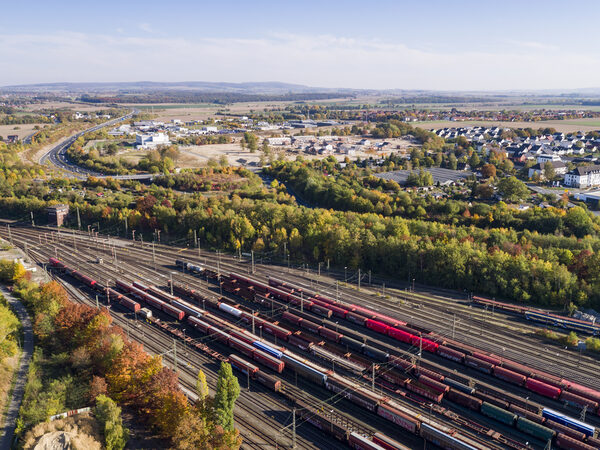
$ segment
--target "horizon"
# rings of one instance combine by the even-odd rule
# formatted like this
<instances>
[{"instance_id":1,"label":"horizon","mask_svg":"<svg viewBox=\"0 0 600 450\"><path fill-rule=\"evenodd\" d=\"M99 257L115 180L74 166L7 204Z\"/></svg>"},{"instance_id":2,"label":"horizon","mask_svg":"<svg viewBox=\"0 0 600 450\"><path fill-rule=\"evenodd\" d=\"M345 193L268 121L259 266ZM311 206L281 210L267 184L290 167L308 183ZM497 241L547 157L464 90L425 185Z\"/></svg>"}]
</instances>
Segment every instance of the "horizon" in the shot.
<instances>
[{"instance_id":1,"label":"horizon","mask_svg":"<svg viewBox=\"0 0 600 450\"><path fill-rule=\"evenodd\" d=\"M600 58L596 56L594 44L600 37L593 21L600 11L600 5L589 0L580 0L566 9L558 1L504 2L502 8L467 0L459 7L434 0L424 5L405 4L384 0L368 6L356 1L319 3L310 0L299 6L266 1L251 5L236 1L205 5L183 0L172 5L135 1L124 4L109 0L101 10L69 0L62 3L60 12L45 2L35 2L35 13L31 15L31 5L9 4L0 18L0 58L8 68L0 76L0 86L71 82L96 83L132 82L150 78L159 82L181 79L234 83L257 82L268 80L330 89L460 91L520 91L596 89Z\"/></svg>"}]
</instances>

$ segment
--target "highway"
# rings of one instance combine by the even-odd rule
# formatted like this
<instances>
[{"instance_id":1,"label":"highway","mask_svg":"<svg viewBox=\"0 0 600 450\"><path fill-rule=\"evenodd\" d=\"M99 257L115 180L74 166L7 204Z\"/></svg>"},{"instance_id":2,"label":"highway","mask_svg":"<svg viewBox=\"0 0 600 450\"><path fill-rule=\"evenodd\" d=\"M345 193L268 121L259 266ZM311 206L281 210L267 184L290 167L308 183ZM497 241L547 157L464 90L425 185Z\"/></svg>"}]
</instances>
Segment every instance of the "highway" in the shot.
<instances>
[{"instance_id":1,"label":"highway","mask_svg":"<svg viewBox=\"0 0 600 450\"><path fill-rule=\"evenodd\" d=\"M88 133L96 131L103 128L112 126L118 123L131 118L139 113L139 110L135 109L127 114L118 118L97 125L73 135L66 140L56 145L40 158L40 164L50 164L56 167L62 171L67 178L85 179L89 176L93 176L99 178L112 178L121 180L146 179L153 179L154 175L150 174L108 176L102 173L86 169L72 163L67 160L66 155L68 149L79 137Z\"/></svg>"}]
</instances>

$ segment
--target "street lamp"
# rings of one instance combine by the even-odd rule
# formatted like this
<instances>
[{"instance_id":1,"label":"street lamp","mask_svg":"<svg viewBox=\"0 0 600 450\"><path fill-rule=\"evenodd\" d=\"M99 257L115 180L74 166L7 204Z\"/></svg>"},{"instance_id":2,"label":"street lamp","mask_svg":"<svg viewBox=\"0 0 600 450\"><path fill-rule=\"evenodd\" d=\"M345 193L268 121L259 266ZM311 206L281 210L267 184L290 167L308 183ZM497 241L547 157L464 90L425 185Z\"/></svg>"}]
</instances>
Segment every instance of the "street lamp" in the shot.
<instances>
[{"instance_id":1,"label":"street lamp","mask_svg":"<svg viewBox=\"0 0 600 450\"><path fill-rule=\"evenodd\" d=\"M345 265L344 269L345 277L345 282L347 282L347 268Z\"/></svg>"}]
</instances>

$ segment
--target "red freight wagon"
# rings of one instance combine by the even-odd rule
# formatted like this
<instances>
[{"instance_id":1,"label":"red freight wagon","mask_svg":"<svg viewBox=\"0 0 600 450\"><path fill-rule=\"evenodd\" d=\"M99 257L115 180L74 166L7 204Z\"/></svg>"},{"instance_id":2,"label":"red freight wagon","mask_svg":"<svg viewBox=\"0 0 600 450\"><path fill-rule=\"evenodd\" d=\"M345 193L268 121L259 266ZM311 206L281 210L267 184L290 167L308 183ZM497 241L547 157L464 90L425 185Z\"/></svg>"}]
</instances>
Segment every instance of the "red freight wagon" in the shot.
<instances>
[{"instance_id":1,"label":"red freight wagon","mask_svg":"<svg viewBox=\"0 0 600 450\"><path fill-rule=\"evenodd\" d=\"M443 393L439 393L424 385L413 380L410 380L405 383L405 387L409 390L425 398L433 401L437 403L440 403L443 397Z\"/></svg>"},{"instance_id":2,"label":"red freight wagon","mask_svg":"<svg viewBox=\"0 0 600 450\"><path fill-rule=\"evenodd\" d=\"M231 336L244 342L248 344L252 344L252 342L256 339L240 331L232 330L230 333Z\"/></svg>"},{"instance_id":3,"label":"red freight wagon","mask_svg":"<svg viewBox=\"0 0 600 450\"><path fill-rule=\"evenodd\" d=\"M473 352L472 356L479 359L487 362L494 365L499 365L502 363L501 362L500 358L494 357L495 356L488 355L478 352Z\"/></svg>"},{"instance_id":4,"label":"red freight wagon","mask_svg":"<svg viewBox=\"0 0 600 450\"><path fill-rule=\"evenodd\" d=\"M407 323L397 319L384 315L377 313L376 314L375 320L379 321L389 326L395 327L400 326L405 326L408 324Z\"/></svg>"},{"instance_id":5,"label":"red freight wagon","mask_svg":"<svg viewBox=\"0 0 600 450\"><path fill-rule=\"evenodd\" d=\"M251 377L259 371L258 367L242 359L237 356L232 354L233 355L229 355L229 361L232 366L240 371L245 374L250 374Z\"/></svg>"},{"instance_id":6,"label":"red freight wagon","mask_svg":"<svg viewBox=\"0 0 600 450\"><path fill-rule=\"evenodd\" d=\"M473 367L485 373L491 374L493 366L494 365L490 363L471 356L466 354L465 359L465 363L469 366Z\"/></svg>"},{"instance_id":7,"label":"red freight wagon","mask_svg":"<svg viewBox=\"0 0 600 450\"><path fill-rule=\"evenodd\" d=\"M421 366L416 366L415 369L415 373L419 375L424 375L430 378L439 382L443 382L445 377L442 375L431 370L425 368Z\"/></svg>"},{"instance_id":8,"label":"red freight wagon","mask_svg":"<svg viewBox=\"0 0 600 450\"><path fill-rule=\"evenodd\" d=\"M600 448L600 438L596 438L589 436L588 436L586 440L587 443L597 448Z\"/></svg>"},{"instance_id":9,"label":"red freight wagon","mask_svg":"<svg viewBox=\"0 0 600 450\"><path fill-rule=\"evenodd\" d=\"M483 402L480 399L452 388L451 387L447 395L448 399L456 403L476 411L479 411Z\"/></svg>"},{"instance_id":10,"label":"red freight wagon","mask_svg":"<svg viewBox=\"0 0 600 450\"><path fill-rule=\"evenodd\" d=\"M560 432L556 438L556 443L561 449L572 450L597 450L597 447L589 445L583 442L580 442L566 435L561 433Z\"/></svg>"},{"instance_id":11,"label":"red freight wagon","mask_svg":"<svg viewBox=\"0 0 600 450\"><path fill-rule=\"evenodd\" d=\"M547 427L554 430L558 433L561 433L579 441L584 441L586 437L586 434L559 423L555 422L551 420L546 420L544 424Z\"/></svg>"},{"instance_id":12,"label":"red freight wagon","mask_svg":"<svg viewBox=\"0 0 600 450\"><path fill-rule=\"evenodd\" d=\"M440 345L437 352L440 356L444 357L444 358L459 362L463 362L464 360L465 354L456 350L450 348L442 345Z\"/></svg>"},{"instance_id":13,"label":"red freight wagon","mask_svg":"<svg viewBox=\"0 0 600 450\"><path fill-rule=\"evenodd\" d=\"M255 348L251 345L243 341L232 336L230 336L229 345L233 348L239 351L245 355L250 357L254 357L253 356L255 352Z\"/></svg>"},{"instance_id":14,"label":"red freight wagon","mask_svg":"<svg viewBox=\"0 0 600 450\"><path fill-rule=\"evenodd\" d=\"M414 368L414 364L412 362L408 361L396 356L390 354L389 359L389 363L393 365L394 366L401 368L404 372L409 372Z\"/></svg>"},{"instance_id":15,"label":"red freight wagon","mask_svg":"<svg viewBox=\"0 0 600 450\"><path fill-rule=\"evenodd\" d=\"M367 319L365 323L366 327L380 333L386 334L390 327L384 323L382 322L371 319Z\"/></svg>"},{"instance_id":16,"label":"red freight wagon","mask_svg":"<svg viewBox=\"0 0 600 450\"><path fill-rule=\"evenodd\" d=\"M303 350L308 350L313 344L313 343L307 340L302 338L295 335L290 335L292 336L289 336L288 342L293 345L298 347Z\"/></svg>"},{"instance_id":17,"label":"red freight wagon","mask_svg":"<svg viewBox=\"0 0 600 450\"><path fill-rule=\"evenodd\" d=\"M66 267L62 262L55 258L49 258L49 261L52 266L55 267L64 269Z\"/></svg>"},{"instance_id":18,"label":"red freight wagon","mask_svg":"<svg viewBox=\"0 0 600 450\"><path fill-rule=\"evenodd\" d=\"M411 345L418 346L418 347L422 346L422 349L429 352L436 353L439 346L440 345L427 339L424 339L420 337L416 336L413 335L410 340ZM422 345L421 343L422 340Z\"/></svg>"},{"instance_id":19,"label":"red freight wagon","mask_svg":"<svg viewBox=\"0 0 600 450\"><path fill-rule=\"evenodd\" d=\"M310 308L311 311L327 318L331 318L332 312L329 308L315 304L313 304Z\"/></svg>"},{"instance_id":20,"label":"red freight wagon","mask_svg":"<svg viewBox=\"0 0 600 450\"><path fill-rule=\"evenodd\" d=\"M563 389L565 386L561 379L561 378L542 372L533 370L532 378L555 387Z\"/></svg>"},{"instance_id":21,"label":"red freight wagon","mask_svg":"<svg viewBox=\"0 0 600 450\"><path fill-rule=\"evenodd\" d=\"M406 430L414 434L418 431L419 423L417 420L398 410L385 404L381 404L378 409L377 412L378 415L392 422Z\"/></svg>"},{"instance_id":22,"label":"red freight wagon","mask_svg":"<svg viewBox=\"0 0 600 450\"><path fill-rule=\"evenodd\" d=\"M502 362L502 367L517 373L525 375L526 377L530 377L533 373L532 369L526 366L517 363L512 361L503 359Z\"/></svg>"},{"instance_id":23,"label":"red freight wagon","mask_svg":"<svg viewBox=\"0 0 600 450\"><path fill-rule=\"evenodd\" d=\"M256 379L262 384L266 386L273 391L278 392L281 390L281 381L259 370L255 375Z\"/></svg>"},{"instance_id":24,"label":"red freight wagon","mask_svg":"<svg viewBox=\"0 0 600 450\"><path fill-rule=\"evenodd\" d=\"M139 282L135 281L134 283L133 281L133 286L139 289L144 291L148 291L148 287L145 285Z\"/></svg>"},{"instance_id":25,"label":"red freight wagon","mask_svg":"<svg viewBox=\"0 0 600 450\"><path fill-rule=\"evenodd\" d=\"M228 344L230 336L225 332L213 326L209 330L209 334L215 338L217 340L222 342L226 344Z\"/></svg>"},{"instance_id":26,"label":"red freight wagon","mask_svg":"<svg viewBox=\"0 0 600 450\"><path fill-rule=\"evenodd\" d=\"M89 277L78 272L77 272L79 276L78 277L82 282L88 286L93 287L96 283L96 281Z\"/></svg>"},{"instance_id":27,"label":"red freight wagon","mask_svg":"<svg viewBox=\"0 0 600 450\"><path fill-rule=\"evenodd\" d=\"M406 375L398 372L392 369L385 368L383 372L380 375L380 377L387 381L391 383L399 386L403 386L408 379Z\"/></svg>"},{"instance_id":28,"label":"red freight wagon","mask_svg":"<svg viewBox=\"0 0 600 450\"><path fill-rule=\"evenodd\" d=\"M409 343L411 337L413 335L402 330L398 329L394 327L390 327L388 330L387 334L391 337L402 342Z\"/></svg>"},{"instance_id":29,"label":"red freight wagon","mask_svg":"<svg viewBox=\"0 0 600 450\"><path fill-rule=\"evenodd\" d=\"M185 313L182 311L166 303L163 303L162 308L163 311L169 315L173 316L174 317L179 320L183 320L184 316L185 318Z\"/></svg>"},{"instance_id":30,"label":"red freight wagon","mask_svg":"<svg viewBox=\"0 0 600 450\"><path fill-rule=\"evenodd\" d=\"M266 366L279 373L283 372L284 366L284 362L275 358L264 352L260 350L256 349L252 359Z\"/></svg>"},{"instance_id":31,"label":"red freight wagon","mask_svg":"<svg viewBox=\"0 0 600 450\"><path fill-rule=\"evenodd\" d=\"M357 314L364 316L366 318L375 319L377 315L376 313L371 310L370 310L356 305L352 305L354 308L354 313Z\"/></svg>"},{"instance_id":32,"label":"red freight wagon","mask_svg":"<svg viewBox=\"0 0 600 450\"><path fill-rule=\"evenodd\" d=\"M563 390L560 396L560 400L581 408L587 405L587 410L594 412L598 409L598 403L594 401L568 391Z\"/></svg>"},{"instance_id":33,"label":"red freight wagon","mask_svg":"<svg viewBox=\"0 0 600 450\"><path fill-rule=\"evenodd\" d=\"M527 388L541 395L552 398L557 400L561 393L561 389L531 378L528 378L525 385Z\"/></svg>"},{"instance_id":34,"label":"red freight wagon","mask_svg":"<svg viewBox=\"0 0 600 450\"><path fill-rule=\"evenodd\" d=\"M334 305L329 304L328 307L332 312L334 316L345 318L348 312L347 310L341 307Z\"/></svg>"},{"instance_id":35,"label":"red freight wagon","mask_svg":"<svg viewBox=\"0 0 600 450\"><path fill-rule=\"evenodd\" d=\"M571 383L571 384L567 390L570 392L574 393L583 397L588 398L597 402L600 404L600 392L594 390L581 385L575 383Z\"/></svg>"},{"instance_id":36,"label":"red freight wagon","mask_svg":"<svg viewBox=\"0 0 600 450\"><path fill-rule=\"evenodd\" d=\"M506 381L520 385L524 385L526 380L526 376L509 370L505 368L498 366L493 367L493 372L496 377Z\"/></svg>"},{"instance_id":37,"label":"red freight wagon","mask_svg":"<svg viewBox=\"0 0 600 450\"><path fill-rule=\"evenodd\" d=\"M321 325L319 325L313 322L307 320L303 320L300 324L300 327L308 330L316 334L318 334L319 330L321 327Z\"/></svg>"},{"instance_id":38,"label":"red freight wagon","mask_svg":"<svg viewBox=\"0 0 600 450\"><path fill-rule=\"evenodd\" d=\"M348 320L359 325L364 326L366 319L364 316L353 312L348 312L346 315L346 320Z\"/></svg>"},{"instance_id":39,"label":"red freight wagon","mask_svg":"<svg viewBox=\"0 0 600 450\"><path fill-rule=\"evenodd\" d=\"M337 343L343 335L335 331L325 327L321 327L319 331L319 334L329 340L333 341Z\"/></svg>"},{"instance_id":40,"label":"red freight wagon","mask_svg":"<svg viewBox=\"0 0 600 450\"><path fill-rule=\"evenodd\" d=\"M198 329L204 333L207 334L212 327L211 326L211 325L201 320L194 317L188 317L188 322L194 327Z\"/></svg>"},{"instance_id":41,"label":"red freight wagon","mask_svg":"<svg viewBox=\"0 0 600 450\"><path fill-rule=\"evenodd\" d=\"M132 300L127 297L122 295L118 301L122 305L128 309L133 310L131 311L138 312L140 309L140 304Z\"/></svg>"},{"instance_id":42,"label":"red freight wagon","mask_svg":"<svg viewBox=\"0 0 600 450\"><path fill-rule=\"evenodd\" d=\"M422 384L439 393L447 393L449 389L449 386L442 383L438 381L428 377L424 375L418 377L418 381Z\"/></svg>"},{"instance_id":43,"label":"red freight wagon","mask_svg":"<svg viewBox=\"0 0 600 450\"><path fill-rule=\"evenodd\" d=\"M263 321L262 323L263 329L264 331L284 340L287 340L288 336L291 335L291 331L287 330L283 328L273 324L267 321Z\"/></svg>"},{"instance_id":44,"label":"red freight wagon","mask_svg":"<svg viewBox=\"0 0 600 450\"><path fill-rule=\"evenodd\" d=\"M534 412L521 407L516 405L510 404L508 409L513 412L520 416L524 417L541 425L545 420L543 416Z\"/></svg>"},{"instance_id":45,"label":"red freight wagon","mask_svg":"<svg viewBox=\"0 0 600 450\"><path fill-rule=\"evenodd\" d=\"M282 320L285 320L298 326L303 319L293 314L286 311L282 315Z\"/></svg>"}]
</instances>

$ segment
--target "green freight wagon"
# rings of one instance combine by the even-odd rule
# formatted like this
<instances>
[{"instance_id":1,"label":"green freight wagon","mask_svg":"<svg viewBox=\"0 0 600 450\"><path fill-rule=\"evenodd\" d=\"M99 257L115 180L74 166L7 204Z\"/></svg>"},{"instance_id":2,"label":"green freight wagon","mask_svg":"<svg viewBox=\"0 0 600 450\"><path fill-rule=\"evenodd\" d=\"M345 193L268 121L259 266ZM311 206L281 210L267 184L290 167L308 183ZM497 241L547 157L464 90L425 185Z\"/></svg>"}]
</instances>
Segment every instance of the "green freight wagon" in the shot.
<instances>
[{"instance_id":1,"label":"green freight wagon","mask_svg":"<svg viewBox=\"0 0 600 450\"><path fill-rule=\"evenodd\" d=\"M542 440L546 442L552 439L556 435L556 431L553 430L541 425L523 417L519 417L517 421L517 428L525 433L529 434Z\"/></svg>"},{"instance_id":2,"label":"green freight wagon","mask_svg":"<svg viewBox=\"0 0 600 450\"><path fill-rule=\"evenodd\" d=\"M498 421L508 425L513 426L518 416L512 412L508 411L496 406L486 402L483 402L481 409L481 413Z\"/></svg>"}]
</instances>

